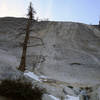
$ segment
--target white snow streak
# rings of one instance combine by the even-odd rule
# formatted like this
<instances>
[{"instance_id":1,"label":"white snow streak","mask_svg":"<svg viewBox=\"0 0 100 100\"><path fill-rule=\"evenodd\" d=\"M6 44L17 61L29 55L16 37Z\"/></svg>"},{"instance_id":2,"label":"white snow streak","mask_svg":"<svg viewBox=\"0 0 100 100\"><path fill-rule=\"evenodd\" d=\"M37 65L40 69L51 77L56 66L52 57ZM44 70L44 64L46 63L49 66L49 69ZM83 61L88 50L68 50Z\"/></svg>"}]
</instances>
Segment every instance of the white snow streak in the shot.
<instances>
[{"instance_id":1,"label":"white snow streak","mask_svg":"<svg viewBox=\"0 0 100 100\"><path fill-rule=\"evenodd\" d=\"M67 97L69 98L66 100L79 100L79 97L71 96L68 95Z\"/></svg>"},{"instance_id":2,"label":"white snow streak","mask_svg":"<svg viewBox=\"0 0 100 100\"><path fill-rule=\"evenodd\" d=\"M40 77L38 76L32 72L25 72L24 75L28 76L33 79L37 81L42 81L38 78Z\"/></svg>"},{"instance_id":3,"label":"white snow streak","mask_svg":"<svg viewBox=\"0 0 100 100\"><path fill-rule=\"evenodd\" d=\"M53 99L56 100L60 100L60 99L52 95L47 95L49 96Z\"/></svg>"}]
</instances>

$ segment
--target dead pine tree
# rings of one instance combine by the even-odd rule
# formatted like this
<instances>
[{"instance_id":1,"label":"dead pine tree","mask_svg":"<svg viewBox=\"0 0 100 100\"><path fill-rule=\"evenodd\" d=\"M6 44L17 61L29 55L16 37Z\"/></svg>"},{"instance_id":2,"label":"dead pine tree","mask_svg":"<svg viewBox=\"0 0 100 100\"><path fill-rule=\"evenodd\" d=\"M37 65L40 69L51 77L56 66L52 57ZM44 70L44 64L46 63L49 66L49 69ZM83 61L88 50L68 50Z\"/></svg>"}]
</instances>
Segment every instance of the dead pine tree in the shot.
<instances>
[{"instance_id":1,"label":"dead pine tree","mask_svg":"<svg viewBox=\"0 0 100 100\"><path fill-rule=\"evenodd\" d=\"M19 70L24 72L25 71L26 63L26 58L27 48L29 37L30 29L32 24L32 20L34 20L34 14L36 13L32 6L32 4L31 2L28 10L28 14L27 14L28 16L28 20L26 28L25 39L24 40L22 54L20 64L18 70L19 68Z\"/></svg>"}]
</instances>

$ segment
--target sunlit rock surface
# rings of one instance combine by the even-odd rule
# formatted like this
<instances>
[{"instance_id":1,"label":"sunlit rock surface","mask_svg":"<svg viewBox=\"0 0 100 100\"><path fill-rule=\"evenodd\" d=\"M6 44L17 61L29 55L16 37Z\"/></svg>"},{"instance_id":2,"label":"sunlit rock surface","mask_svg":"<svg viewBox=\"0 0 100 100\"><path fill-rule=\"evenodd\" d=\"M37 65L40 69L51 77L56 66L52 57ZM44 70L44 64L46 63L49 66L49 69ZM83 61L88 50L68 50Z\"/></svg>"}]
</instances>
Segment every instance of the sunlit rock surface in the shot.
<instances>
[{"instance_id":1,"label":"sunlit rock surface","mask_svg":"<svg viewBox=\"0 0 100 100\"><path fill-rule=\"evenodd\" d=\"M79 23L67 22L52 22L45 21L41 22L34 22L31 29L30 38L28 45L27 56L27 69L31 70L32 71L36 70L36 73L44 75L49 77L52 79L63 82L79 84L91 84L91 85L100 83L100 31L96 28L93 26L88 25ZM1 69L3 64L3 66L7 66L9 65L16 68L19 64L21 55L23 42L25 34L25 29L27 20L23 18L0 18L0 67Z\"/></svg>"}]
</instances>

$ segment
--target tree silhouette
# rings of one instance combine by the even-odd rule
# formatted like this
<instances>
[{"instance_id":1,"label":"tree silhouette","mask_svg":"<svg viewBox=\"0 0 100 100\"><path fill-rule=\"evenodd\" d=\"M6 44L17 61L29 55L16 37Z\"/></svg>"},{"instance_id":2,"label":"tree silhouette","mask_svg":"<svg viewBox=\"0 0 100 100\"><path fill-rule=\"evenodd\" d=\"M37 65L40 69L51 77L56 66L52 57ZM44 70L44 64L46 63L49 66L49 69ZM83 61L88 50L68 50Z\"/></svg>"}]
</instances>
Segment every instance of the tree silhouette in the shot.
<instances>
[{"instance_id":1,"label":"tree silhouette","mask_svg":"<svg viewBox=\"0 0 100 100\"><path fill-rule=\"evenodd\" d=\"M34 19L34 14L35 16L36 12L33 8L32 6L32 2L30 2L30 5L28 9L28 13L27 16L28 16L30 20Z\"/></svg>"},{"instance_id":2,"label":"tree silhouette","mask_svg":"<svg viewBox=\"0 0 100 100\"><path fill-rule=\"evenodd\" d=\"M32 5L31 1L28 9L28 13L27 16L28 16L28 20L26 28L25 39L24 40L22 54L20 64L18 69L24 72L25 71L26 63L26 58L27 48L29 37L30 29L32 24L32 20L34 20L34 16L36 12L35 11L32 6Z\"/></svg>"}]
</instances>

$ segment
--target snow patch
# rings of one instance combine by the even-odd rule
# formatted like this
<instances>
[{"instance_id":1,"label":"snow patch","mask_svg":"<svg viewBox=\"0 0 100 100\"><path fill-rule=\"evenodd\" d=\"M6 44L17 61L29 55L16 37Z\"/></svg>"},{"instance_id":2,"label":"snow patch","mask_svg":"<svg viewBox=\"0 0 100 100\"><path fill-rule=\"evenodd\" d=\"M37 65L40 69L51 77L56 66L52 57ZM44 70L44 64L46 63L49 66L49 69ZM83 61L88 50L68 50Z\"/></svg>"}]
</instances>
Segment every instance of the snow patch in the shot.
<instances>
[{"instance_id":1,"label":"snow patch","mask_svg":"<svg viewBox=\"0 0 100 100\"><path fill-rule=\"evenodd\" d=\"M33 72L27 71L25 71L24 75L29 77L35 80L40 82L43 81L47 81L48 78L45 76L44 75L38 76Z\"/></svg>"},{"instance_id":2,"label":"snow patch","mask_svg":"<svg viewBox=\"0 0 100 100\"><path fill-rule=\"evenodd\" d=\"M79 97L71 96L68 95L67 97L69 98L65 100L79 100Z\"/></svg>"},{"instance_id":3,"label":"snow patch","mask_svg":"<svg viewBox=\"0 0 100 100\"><path fill-rule=\"evenodd\" d=\"M47 76L41 75L40 78L48 79L47 78Z\"/></svg>"},{"instance_id":4,"label":"snow patch","mask_svg":"<svg viewBox=\"0 0 100 100\"><path fill-rule=\"evenodd\" d=\"M32 72L26 72L23 74L37 81L42 81L38 78L40 77L38 76Z\"/></svg>"},{"instance_id":5,"label":"snow patch","mask_svg":"<svg viewBox=\"0 0 100 100\"><path fill-rule=\"evenodd\" d=\"M60 99L52 95L47 95L49 96L53 99L56 100L60 100Z\"/></svg>"}]
</instances>

